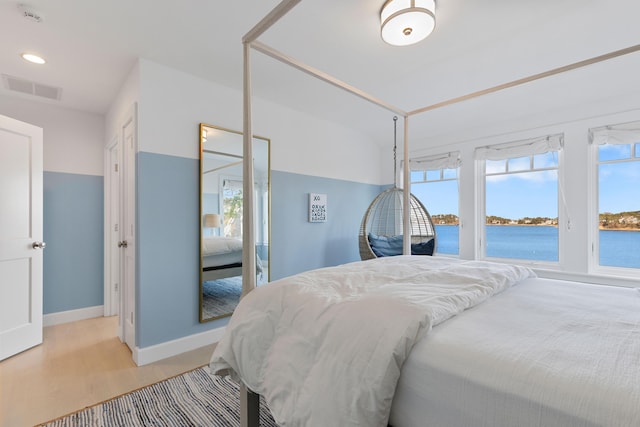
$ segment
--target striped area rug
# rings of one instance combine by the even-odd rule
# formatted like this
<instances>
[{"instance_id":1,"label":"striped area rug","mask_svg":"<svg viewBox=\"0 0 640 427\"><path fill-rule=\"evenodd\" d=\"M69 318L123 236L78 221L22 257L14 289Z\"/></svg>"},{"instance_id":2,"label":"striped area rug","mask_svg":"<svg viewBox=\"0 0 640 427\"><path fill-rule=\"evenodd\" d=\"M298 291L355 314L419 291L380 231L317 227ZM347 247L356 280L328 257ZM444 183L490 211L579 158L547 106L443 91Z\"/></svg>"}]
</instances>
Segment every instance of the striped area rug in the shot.
<instances>
[{"instance_id":1,"label":"striped area rug","mask_svg":"<svg viewBox=\"0 0 640 427\"><path fill-rule=\"evenodd\" d=\"M181 427L194 426L235 427L240 425L239 414L239 385L228 377L219 377L210 374L207 366L195 370L132 392L41 425L47 427L139 427ZM260 426L277 427L269 411L261 398L260 411Z\"/></svg>"}]
</instances>

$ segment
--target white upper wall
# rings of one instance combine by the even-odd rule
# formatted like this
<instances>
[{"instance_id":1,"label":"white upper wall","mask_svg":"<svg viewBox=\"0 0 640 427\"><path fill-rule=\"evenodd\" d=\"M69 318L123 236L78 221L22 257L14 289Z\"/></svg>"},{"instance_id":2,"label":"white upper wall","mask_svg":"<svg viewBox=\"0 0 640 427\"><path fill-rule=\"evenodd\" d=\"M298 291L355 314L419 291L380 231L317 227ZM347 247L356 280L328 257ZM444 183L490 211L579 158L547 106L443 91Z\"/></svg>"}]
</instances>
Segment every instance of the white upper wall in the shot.
<instances>
[{"instance_id":1,"label":"white upper wall","mask_svg":"<svg viewBox=\"0 0 640 427\"><path fill-rule=\"evenodd\" d=\"M119 128L123 125L123 121L128 117L130 111L137 103L139 99L140 77L139 63L137 62L127 76L116 97L113 101L106 115L105 122L105 132L104 142L106 146L110 145L119 132Z\"/></svg>"},{"instance_id":2,"label":"white upper wall","mask_svg":"<svg viewBox=\"0 0 640 427\"><path fill-rule=\"evenodd\" d=\"M63 108L58 106L20 98L0 95L0 114L8 116L43 128L44 140L43 146L44 162L43 167L45 171L103 176L103 158L104 116L97 114Z\"/></svg>"},{"instance_id":3,"label":"white upper wall","mask_svg":"<svg viewBox=\"0 0 640 427\"><path fill-rule=\"evenodd\" d=\"M139 102L145 106L138 118L139 130L139 151L199 159L199 146L198 123L205 123L235 130L242 130L242 92L145 60L140 60ZM389 183L389 179L382 179L380 149L364 135L342 126L275 104L253 98L253 133L271 139L271 169L275 170L373 184Z\"/></svg>"}]
</instances>

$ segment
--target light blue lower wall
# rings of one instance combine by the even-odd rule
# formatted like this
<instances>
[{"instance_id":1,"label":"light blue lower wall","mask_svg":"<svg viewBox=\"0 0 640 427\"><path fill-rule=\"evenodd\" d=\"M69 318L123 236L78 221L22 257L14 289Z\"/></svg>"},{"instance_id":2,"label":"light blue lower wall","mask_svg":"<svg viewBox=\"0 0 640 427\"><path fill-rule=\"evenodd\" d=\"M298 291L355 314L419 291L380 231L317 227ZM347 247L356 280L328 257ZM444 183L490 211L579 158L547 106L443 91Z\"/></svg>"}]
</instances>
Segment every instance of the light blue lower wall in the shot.
<instances>
[{"instance_id":1,"label":"light blue lower wall","mask_svg":"<svg viewBox=\"0 0 640 427\"><path fill-rule=\"evenodd\" d=\"M43 313L47 314L102 305L104 297L103 278L104 230L104 200L103 177L45 171L43 175L43 220L45 248L43 256Z\"/></svg>"},{"instance_id":2,"label":"light blue lower wall","mask_svg":"<svg viewBox=\"0 0 640 427\"><path fill-rule=\"evenodd\" d=\"M358 245L358 235L362 218L369 205L381 190L382 186L276 171L272 171L271 220L272 231L271 244L271 279L274 280L308 270L360 260ZM319 223L308 223L309 193L327 194L327 222Z\"/></svg>"},{"instance_id":3,"label":"light blue lower wall","mask_svg":"<svg viewBox=\"0 0 640 427\"><path fill-rule=\"evenodd\" d=\"M215 321L204 324L199 323L199 242L200 225L199 200L199 160L142 152L137 155L137 276L136 311L137 315L136 336L136 345L142 348L225 325L227 320L221 322Z\"/></svg>"},{"instance_id":4,"label":"light blue lower wall","mask_svg":"<svg viewBox=\"0 0 640 427\"><path fill-rule=\"evenodd\" d=\"M137 156L138 196L137 213L138 229L137 255L138 259L137 282L137 346L143 348L226 325L228 318L199 324L199 284L199 161L191 159L141 152ZM271 267L272 280L310 269L359 260L357 236L362 215L381 187L372 185L272 171L272 237L271 241L272 261ZM329 219L326 223L308 223L308 192L326 193L328 197Z\"/></svg>"}]
</instances>

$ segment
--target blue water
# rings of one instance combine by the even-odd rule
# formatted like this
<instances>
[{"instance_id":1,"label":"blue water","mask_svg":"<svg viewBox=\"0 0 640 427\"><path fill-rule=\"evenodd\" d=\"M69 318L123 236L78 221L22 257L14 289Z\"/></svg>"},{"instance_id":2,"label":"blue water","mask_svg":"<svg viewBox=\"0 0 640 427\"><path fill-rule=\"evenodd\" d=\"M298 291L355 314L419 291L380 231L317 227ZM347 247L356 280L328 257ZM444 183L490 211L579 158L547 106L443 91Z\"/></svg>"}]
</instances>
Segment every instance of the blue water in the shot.
<instances>
[{"instance_id":1,"label":"blue water","mask_svg":"<svg viewBox=\"0 0 640 427\"><path fill-rule=\"evenodd\" d=\"M486 255L489 257L498 257L524 259L546 261L558 261L558 231L557 227L547 226L486 226Z\"/></svg>"},{"instance_id":2,"label":"blue water","mask_svg":"<svg viewBox=\"0 0 640 427\"><path fill-rule=\"evenodd\" d=\"M635 268L640 268L640 231L600 230L599 234L600 254L600 265Z\"/></svg>"},{"instance_id":3,"label":"blue water","mask_svg":"<svg viewBox=\"0 0 640 427\"><path fill-rule=\"evenodd\" d=\"M545 261L558 261L558 228L549 226L496 226L486 227L487 241L486 253L488 257L525 259ZM605 266L640 268L640 232L615 230L600 230L600 265ZM459 241L458 226L446 225L436 225L437 241L437 253L459 255Z\"/></svg>"},{"instance_id":4,"label":"blue water","mask_svg":"<svg viewBox=\"0 0 640 427\"><path fill-rule=\"evenodd\" d=\"M458 255L459 253L459 227L454 225L435 225L437 241L437 248L435 252L440 253Z\"/></svg>"}]
</instances>

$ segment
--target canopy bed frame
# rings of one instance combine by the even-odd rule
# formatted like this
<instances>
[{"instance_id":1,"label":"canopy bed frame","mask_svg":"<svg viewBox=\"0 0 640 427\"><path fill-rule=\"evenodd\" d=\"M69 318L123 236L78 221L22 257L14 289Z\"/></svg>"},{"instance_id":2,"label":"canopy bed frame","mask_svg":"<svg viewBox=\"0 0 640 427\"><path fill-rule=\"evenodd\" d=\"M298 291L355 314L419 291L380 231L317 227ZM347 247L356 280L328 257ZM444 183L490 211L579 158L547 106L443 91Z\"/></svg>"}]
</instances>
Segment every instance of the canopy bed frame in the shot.
<instances>
[{"instance_id":1,"label":"canopy bed frame","mask_svg":"<svg viewBox=\"0 0 640 427\"><path fill-rule=\"evenodd\" d=\"M402 117L404 121L404 144L403 157L404 165L409 165L409 117L490 94L615 58L640 51L640 44L539 73L440 102L410 111L406 111L375 97L328 74L303 63L258 41L258 38L302 0L283 0L242 38L243 50L243 148L244 198L245 214L243 218L245 232L243 238L243 298L256 287L256 276L250 273L256 270L255 251L250 249L255 247L255 237L252 225L255 205L253 198L253 171L250 159L253 157L251 140L252 130L251 52L252 49L337 87ZM241 425L252 427L259 425L259 396L241 384ZM410 236L410 209L403 209L403 254L411 254L411 240L405 236ZM410 167L403 167L403 206L410 206Z\"/></svg>"}]
</instances>

